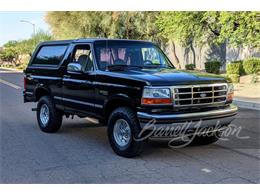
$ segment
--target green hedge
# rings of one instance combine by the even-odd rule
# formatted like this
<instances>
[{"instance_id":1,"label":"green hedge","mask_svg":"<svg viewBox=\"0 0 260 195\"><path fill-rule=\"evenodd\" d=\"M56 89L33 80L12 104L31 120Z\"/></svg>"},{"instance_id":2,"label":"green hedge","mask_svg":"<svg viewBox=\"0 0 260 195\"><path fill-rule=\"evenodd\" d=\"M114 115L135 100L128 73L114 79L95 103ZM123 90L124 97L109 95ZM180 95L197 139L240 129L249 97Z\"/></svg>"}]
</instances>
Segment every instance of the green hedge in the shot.
<instances>
[{"instance_id":1,"label":"green hedge","mask_svg":"<svg viewBox=\"0 0 260 195\"><path fill-rule=\"evenodd\" d=\"M185 64L185 69L188 70L193 70L197 67L196 66L195 64L187 64L186 66Z\"/></svg>"},{"instance_id":2,"label":"green hedge","mask_svg":"<svg viewBox=\"0 0 260 195\"><path fill-rule=\"evenodd\" d=\"M255 74L259 72L260 70L260 58L249 58L243 61L243 67L245 71L246 74Z\"/></svg>"},{"instance_id":3,"label":"green hedge","mask_svg":"<svg viewBox=\"0 0 260 195\"><path fill-rule=\"evenodd\" d=\"M227 70L226 68L227 74L235 74L242 75L244 74L243 65L243 61L232 61L234 62L230 62L227 66Z\"/></svg>"},{"instance_id":4,"label":"green hedge","mask_svg":"<svg viewBox=\"0 0 260 195\"><path fill-rule=\"evenodd\" d=\"M222 66L221 62L217 61L211 61L209 62L205 62L205 66L206 72L210 73L219 74L220 72L220 67Z\"/></svg>"},{"instance_id":5,"label":"green hedge","mask_svg":"<svg viewBox=\"0 0 260 195\"><path fill-rule=\"evenodd\" d=\"M230 80L234 83L239 83L240 79L240 78L239 74L229 74L227 75L229 79L230 77Z\"/></svg>"}]
</instances>

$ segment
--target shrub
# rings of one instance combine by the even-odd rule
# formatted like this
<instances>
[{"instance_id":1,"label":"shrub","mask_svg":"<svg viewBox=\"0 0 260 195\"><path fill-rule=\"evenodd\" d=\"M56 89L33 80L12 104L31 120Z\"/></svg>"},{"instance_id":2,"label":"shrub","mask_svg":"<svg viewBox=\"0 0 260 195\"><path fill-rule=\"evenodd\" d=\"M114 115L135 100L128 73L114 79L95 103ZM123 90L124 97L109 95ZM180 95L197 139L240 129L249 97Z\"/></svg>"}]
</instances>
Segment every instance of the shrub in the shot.
<instances>
[{"instance_id":1,"label":"shrub","mask_svg":"<svg viewBox=\"0 0 260 195\"><path fill-rule=\"evenodd\" d=\"M197 67L196 66L195 64L187 64L186 66L185 64L185 69L188 70L193 70Z\"/></svg>"},{"instance_id":2,"label":"shrub","mask_svg":"<svg viewBox=\"0 0 260 195\"><path fill-rule=\"evenodd\" d=\"M240 78L239 74L228 74L228 76L233 83L239 83L240 79Z\"/></svg>"},{"instance_id":3,"label":"shrub","mask_svg":"<svg viewBox=\"0 0 260 195\"><path fill-rule=\"evenodd\" d=\"M236 61L229 63L227 66L227 74L236 74L243 75L244 70L243 69L242 63L244 62L241 61Z\"/></svg>"},{"instance_id":4,"label":"shrub","mask_svg":"<svg viewBox=\"0 0 260 195\"><path fill-rule=\"evenodd\" d=\"M222 66L221 62L217 61L211 61L209 62L205 62L205 66L206 72L210 73L219 74L220 70L221 65Z\"/></svg>"},{"instance_id":5,"label":"shrub","mask_svg":"<svg viewBox=\"0 0 260 195\"><path fill-rule=\"evenodd\" d=\"M226 70L228 75L231 74L239 74L239 71L240 63L234 62L232 62L227 65L227 69Z\"/></svg>"},{"instance_id":6,"label":"shrub","mask_svg":"<svg viewBox=\"0 0 260 195\"><path fill-rule=\"evenodd\" d=\"M259 72L260 70L260 58L251 58L244 60L243 64L243 68L244 68L246 74L255 74Z\"/></svg>"}]
</instances>

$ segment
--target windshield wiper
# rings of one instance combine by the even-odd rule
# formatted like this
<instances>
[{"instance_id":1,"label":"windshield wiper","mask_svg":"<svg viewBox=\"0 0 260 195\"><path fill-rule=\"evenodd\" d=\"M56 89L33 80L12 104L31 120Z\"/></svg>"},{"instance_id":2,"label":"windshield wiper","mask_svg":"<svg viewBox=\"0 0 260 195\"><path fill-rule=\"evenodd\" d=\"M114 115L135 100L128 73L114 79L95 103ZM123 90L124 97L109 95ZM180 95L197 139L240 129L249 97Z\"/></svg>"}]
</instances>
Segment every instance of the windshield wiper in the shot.
<instances>
[{"instance_id":1,"label":"windshield wiper","mask_svg":"<svg viewBox=\"0 0 260 195\"><path fill-rule=\"evenodd\" d=\"M163 68L165 67L161 64L150 64L148 65L143 65L140 67L147 68Z\"/></svg>"},{"instance_id":2,"label":"windshield wiper","mask_svg":"<svg viewBox=\"0 0 260 195\"><path fill-rule=\"evenodd\" d=\"M118 64L113 64L111 65L107 65L107 69L111 71L122 71L126 69L135 69L137 68L142 69L146 68L147 69L162 68L166 68L162 65L164 64L158 64L142 65L134 65Z\"/></svg>"},{"instance_id":3,"label":"windshield wiper","mask_svg":"<svg viewBox=\"0 0 260 195\"><path fill-rule=\"evenodd\" d=\"M118 71L123 70L125 70L127 67L127 69L134 68L142 68L142 66L133 65L119 64L115 65L117 64L112 64L114 65L109 65L107 66L108 70L115 71L120 70Z\"/></svg>"}]
</instances>

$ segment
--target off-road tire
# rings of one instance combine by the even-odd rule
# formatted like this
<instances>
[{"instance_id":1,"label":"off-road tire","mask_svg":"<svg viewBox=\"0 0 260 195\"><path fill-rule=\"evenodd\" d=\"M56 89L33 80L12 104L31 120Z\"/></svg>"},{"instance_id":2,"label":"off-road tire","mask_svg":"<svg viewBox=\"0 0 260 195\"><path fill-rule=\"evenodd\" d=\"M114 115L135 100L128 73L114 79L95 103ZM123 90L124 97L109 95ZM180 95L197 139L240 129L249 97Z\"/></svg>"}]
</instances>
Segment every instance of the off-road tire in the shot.
<instances>
[{"instance_id":1,"label":"off-road tire","mask_svg":"<svg viewBox=\"0 0 260 195\"><path fill-rule=\"evenodd\" d=\"M110 115L108 122L107 132L109 141L112 148L114 152L120 156L126 157L129 158L137 156L141 153L143 149L144 141L138 141L133 138L138 138L138 135L141 130L141 128L135 112L130 108L128 107L120 107L116 109L115 109ZM115 140L113 133L115 124L118 119L123 119L127 122L130 127L131 131L131 135L129 143L126 147L123 148L118 145Z\"/></svg>"},{"instance_id":2,"label":"off-road tire","mask_svg":"<svg viewBox=\"0 0 260 195\"><path fill-rule=\"evenodd\" d=\"M40 128L43 132L49 133L53 133L57 132L60 128L62 123L62 118L63 116L61 112L55 108L55 105L51 97L49 96L42 96L38 102L37 107L37 118L38 124ZM41 108L44 104L47 105L47 106L49 110L49 119L46 126L41 121L40 116L40 112Z\"/></svg>"}]
</instances>

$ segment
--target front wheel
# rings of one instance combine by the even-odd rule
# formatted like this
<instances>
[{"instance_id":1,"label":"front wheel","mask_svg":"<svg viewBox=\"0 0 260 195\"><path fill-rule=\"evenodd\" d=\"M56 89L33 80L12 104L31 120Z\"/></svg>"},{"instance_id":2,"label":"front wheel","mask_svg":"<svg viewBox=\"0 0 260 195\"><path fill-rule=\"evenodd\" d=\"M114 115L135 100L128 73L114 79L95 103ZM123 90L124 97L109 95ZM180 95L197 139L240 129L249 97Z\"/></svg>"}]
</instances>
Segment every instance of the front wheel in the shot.
<instances>
[{"instance_id":1,"label":"front wheel","mask_svg":"<svg viewBox=\"0 0 260 195\"><path fill-rule=\"evenodd\" d=\"M134 111L127 107L121 107L116 109L112 112L112 113L109 118L108 125L108 136L110 144L115 153L121 156L130 158L138 155L142 152L143 146L143 141L133 139L138 137L138 133L139 133L141 129L135 113L134 112Z\"/></svg>"},{"instance_id":2,"label":"front wheel","mask_svg":"<svg viewBox=\"0 0 260 195\"><path fill-rule=\"evenodd\" d=\"M53 101L50 96L45 96L41 97L37 105L37 120L40 128L43 132L52 133L57 132L61 126L62 122L62 113L56 109Z\"/></svg>"}]
</instances>

